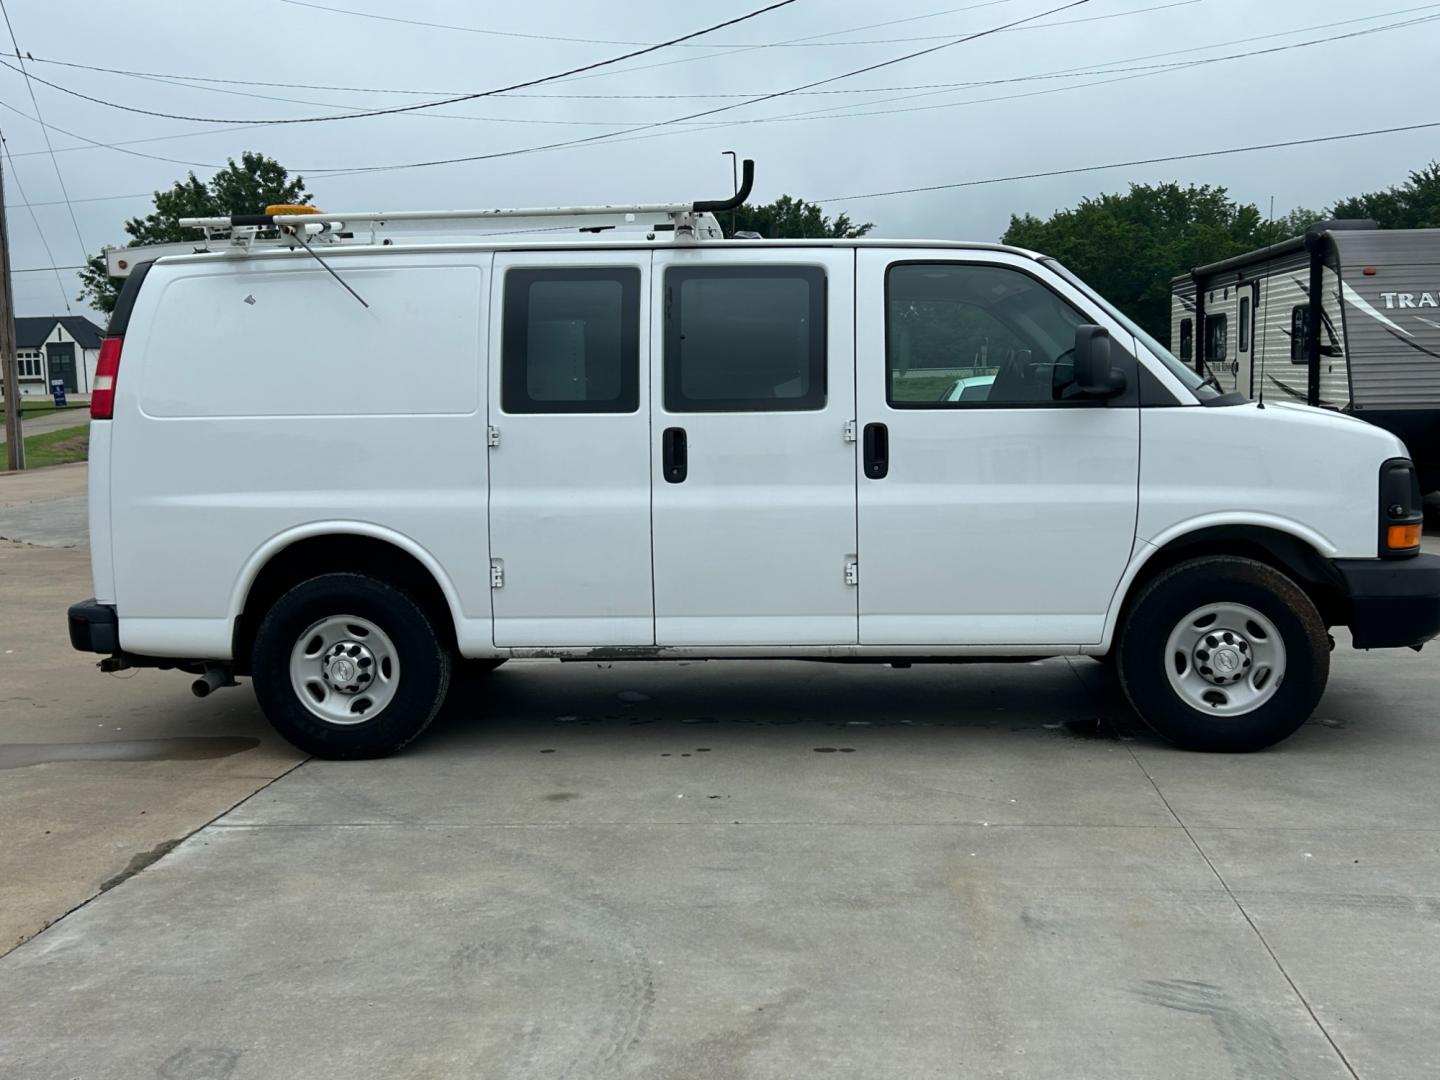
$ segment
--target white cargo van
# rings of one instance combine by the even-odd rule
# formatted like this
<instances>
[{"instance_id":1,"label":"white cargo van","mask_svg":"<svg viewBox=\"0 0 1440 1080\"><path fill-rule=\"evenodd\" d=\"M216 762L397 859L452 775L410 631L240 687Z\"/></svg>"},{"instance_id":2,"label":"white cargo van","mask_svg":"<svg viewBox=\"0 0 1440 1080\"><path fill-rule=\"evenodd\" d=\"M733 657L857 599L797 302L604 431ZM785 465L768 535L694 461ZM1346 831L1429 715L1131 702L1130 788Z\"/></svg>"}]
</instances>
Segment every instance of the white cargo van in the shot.
<instances>
[{"instance_id":1,"label":"white cargo van","mask_svg":"<svg viewBox=\"0 0 1440 1080\"><path fill-rule=\"evenodd\" d=\"M1419 554L1422 511L1414 470L1396 436L1342 414L1220 394L1056 262L1026 250L952 242L722 240L713 214L723 202L570 211L338 215L277 211L196 223L204 238L182 249L112 251L111 268L128 274L99 362L91 425L90 524L95 597L69 610L73 646L105 655L102 670L149 666L193 672L198 694L249 675L268 718L301 749L332 758L386 755L416 737L441 708L457 660L783 658L901 663L1088 655L1112 661L1136 711L1163 736L1195 749L1251 750L1282 740L1308 718L1327 684L1333 626L1348 626L1356 648L1417 647L1440 632L1440 557Z\"/></svg>"}]
</instances>

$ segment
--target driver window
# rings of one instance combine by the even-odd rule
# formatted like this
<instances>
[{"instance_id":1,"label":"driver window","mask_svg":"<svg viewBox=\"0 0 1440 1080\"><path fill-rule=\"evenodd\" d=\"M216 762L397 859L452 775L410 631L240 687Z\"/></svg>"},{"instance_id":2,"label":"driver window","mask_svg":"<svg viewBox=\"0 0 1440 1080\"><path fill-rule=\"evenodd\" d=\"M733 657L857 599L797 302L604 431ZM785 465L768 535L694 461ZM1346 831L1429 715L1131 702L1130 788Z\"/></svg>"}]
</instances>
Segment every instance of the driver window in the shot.
<instances>
[{"instance_id":1,"label":"driver window","mask_svg":"<svg viewBox=\"0 0 1440 1080\"><path fill-rule=\"evenodd\" d=\"M1019 270L1003 266L954 263L898 263L887 271L887 401L896 408L958 408L994 406L1038 406L1079 400L1073 381L1073 349L1076 327L1088 321L1039 280Z\"/></svg>"}]
</instances>

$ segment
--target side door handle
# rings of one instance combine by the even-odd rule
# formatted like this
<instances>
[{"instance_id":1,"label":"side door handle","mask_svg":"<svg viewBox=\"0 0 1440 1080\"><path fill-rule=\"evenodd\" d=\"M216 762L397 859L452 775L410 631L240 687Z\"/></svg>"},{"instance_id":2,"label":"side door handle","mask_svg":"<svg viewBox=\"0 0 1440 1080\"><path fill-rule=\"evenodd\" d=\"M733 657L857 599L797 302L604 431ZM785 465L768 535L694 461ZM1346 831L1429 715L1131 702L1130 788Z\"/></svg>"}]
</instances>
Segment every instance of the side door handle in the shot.
<instances>
[{"instance_id":1,"label":"side door handle","mask_svg":"<svg viewBox=\"0 0 1440 1080\"><path fill-rule=\"evenodd\" d=\"M888 429L885 423L870 423L864 426L863 437L863 466L866 477L873 480L884 479L888 474L889 461L888 450Z\"/></svg>"},{"instance_id":2,"label":"side door handle","mask_svg":"<svg viewBox=\"0 0 1440 1080\"><path fill-rule=\"evenodd\" d=\"M688 473L688 452L686 431L682 428L674 427L665 429L662 435L662 469L666 482L677 484L685 481Z\"/></svg>"}]
</instances>

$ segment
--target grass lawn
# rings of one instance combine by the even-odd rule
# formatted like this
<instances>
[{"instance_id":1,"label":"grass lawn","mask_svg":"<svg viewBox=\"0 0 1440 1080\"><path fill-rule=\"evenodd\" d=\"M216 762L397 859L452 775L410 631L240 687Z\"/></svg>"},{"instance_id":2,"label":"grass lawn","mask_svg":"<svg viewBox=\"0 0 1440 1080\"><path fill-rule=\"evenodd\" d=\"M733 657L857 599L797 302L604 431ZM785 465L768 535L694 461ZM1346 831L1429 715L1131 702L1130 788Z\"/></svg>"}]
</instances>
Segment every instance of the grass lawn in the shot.
<instances>
[{"instance_id":1,"label":"grass lawn","mask_svg":"<svg viewBox=\"0 0 1440 1080\"><path fill-rule=\"evenodd\" d=\"M88 421L85 425L29 436L24 439L26 467L30 469L46 466L85 461L88 456ZM0 472L7 469L7 459L4 450L0 447Z\"/></svg>"},{"instance_id":2,"label":"grass lawn","mask_svg":"<svg viewBox=\"0 0 1440 1080\"><path fill-rule=\"evenodd\" d=\"M52 398L21 399L21 412L23 416L33 416L51 413L57 411ZM65 411L76 410L88 410L88 403L76 403L72 401L65 406Z\"/></svg>"}]
</instances>

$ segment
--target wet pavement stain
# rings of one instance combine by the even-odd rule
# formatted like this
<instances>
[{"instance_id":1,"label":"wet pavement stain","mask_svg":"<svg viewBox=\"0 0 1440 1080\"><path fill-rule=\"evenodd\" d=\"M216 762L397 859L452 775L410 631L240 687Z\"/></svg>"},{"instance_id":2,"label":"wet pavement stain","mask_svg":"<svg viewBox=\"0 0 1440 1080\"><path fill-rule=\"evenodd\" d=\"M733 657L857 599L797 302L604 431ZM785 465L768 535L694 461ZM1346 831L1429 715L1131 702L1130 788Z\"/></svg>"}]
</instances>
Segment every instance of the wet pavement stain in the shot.
<instances>
[{"instance_id":1,"label":"wet pavement stain","mask_svg":"<svg viewBox=\"0 0 1440 1080\"><path fill-rule=\"evenodd\" d=\"M99 892L104 893L129 879L156 862L175 848L181 842L178 838L161 842L152 849L133 855L125 869L100 884Z\"/></svg>"},{"instance_id":2,"label":"wet pavement stain","mask_svg":"<svg viewBox=\"0 0 1440 1080\"><path fill-rule=\"evenodd\" d=\"M0 747L0 770L20 768L43 764L74 762L199 761L233 756L259 746L260 740L251 737L213 736L74 743L13 744Z\"/></svg>"}]
</instances>

